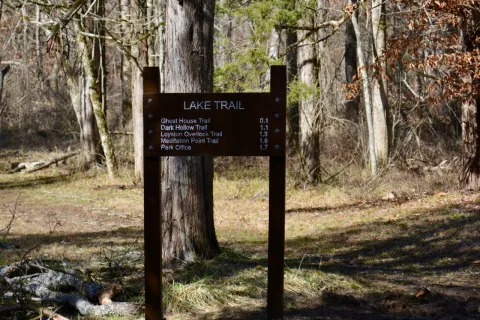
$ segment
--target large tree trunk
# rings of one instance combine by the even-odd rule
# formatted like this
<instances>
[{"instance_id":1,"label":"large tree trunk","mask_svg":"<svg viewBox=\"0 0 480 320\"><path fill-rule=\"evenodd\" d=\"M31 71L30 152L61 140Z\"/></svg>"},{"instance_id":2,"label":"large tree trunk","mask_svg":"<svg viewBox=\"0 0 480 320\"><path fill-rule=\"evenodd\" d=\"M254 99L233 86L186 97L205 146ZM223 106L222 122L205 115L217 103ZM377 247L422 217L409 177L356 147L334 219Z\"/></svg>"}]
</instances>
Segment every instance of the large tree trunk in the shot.
<instances>
[{"instance_id":1,"label":"large tree trunk","mask_svg":"<svg viewBox=\"0 0 480 320\"><path fill-rule=\"evenodd\" d=\"M320 159L319 155L320 151L318 124L319 114L318 105L316 97L316 92L312 92L301 100L299 107L300 139L300 143L302 163L308 182L314 184L320 180ZM299 47L297 52L299 81L304 84L313 88L318 84L317 78L318 72L317 59L314 41L315 37L315 33L311 33L310 37ZM303 39L309 31L300 30L298 33L298 38ZM301 24L310 25L314 25L313 21L304 20Z\"/></svg>"},{"instance_id":2,"label":"large tree trunk","mask_svg":"<svg viewBox=\"0 0 480 320\"><path fill-rule=\"evenodd\" d=\"M383 53L386 48L386 17L385 12L386 8L384 0L372 0L371 19L372 19L373 47L373 62L376 66L376 76L372 77L372 101L373 123L373 128L375 136L375 150L377 163L386 163L388 159L388 149L389 145L387 120L388 116L387 79L386 81L386 62L382 57Z\"/></svg>"},{"instance_id":3,"label":"large tree trunk","mask_svg":"<svg viewBox=\"0 0 480 320\"><path fill-rule=\"evenodd\" d=\"M218 252L218 243L215 234L213 216L213 160L209 157L167 157L162 163L162 178L163 238L162 253L164 264L168 265L192 261L197 257L212 257ZM165 63L165 91L170 93L177 92L213 92L213 29L215 0L192 0L188 1L168 0L166 10L165 48L166 52Z\"/></svg>"},{"instance_id":4,"label":"large tree trunk","mask_svg":"<svg viewBox=\"0 0 480 320\"><path fill-rule=\"evenodd\" d=\"M365 61L362 49L362 36L360 28L357 17L359 12L355 11L351 17L352 24L354 29L357 42L357 46L358 68L359 68L362 80L364 101L365 109L365 113L367 122L368 136L368 144L370 164L371 171L372 175L376 175L376 164L375 141L373 124L372 113L372 105L370 95L370 83ZM356 4L356 0L349 0L350 5Z\"/></svg>"}]
</instances>

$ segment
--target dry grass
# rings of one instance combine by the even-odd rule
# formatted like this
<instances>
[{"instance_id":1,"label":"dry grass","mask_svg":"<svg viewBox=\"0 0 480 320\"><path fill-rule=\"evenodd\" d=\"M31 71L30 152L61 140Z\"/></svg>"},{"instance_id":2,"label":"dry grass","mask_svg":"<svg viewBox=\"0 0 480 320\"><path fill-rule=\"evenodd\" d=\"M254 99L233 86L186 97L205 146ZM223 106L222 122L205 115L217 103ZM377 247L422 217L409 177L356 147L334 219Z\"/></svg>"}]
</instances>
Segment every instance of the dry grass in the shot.
<instances>
[{"instance_id":1,"label":"dry grass","mask_svg":"<svg viewBox=\"0 0 480 320\"><path fill-rule=\"evenodd\" d=\"M409 300L419 286L427 286L438 295L438 299L453 299L462 307L468 298L480 299L478 286L479 266L471 263L480 258L480 199L477 194L454 192L454 176L412 177L393 170L375 181L359 179L364 173L352 169L329 185L296 189L292 181L288 181L286 231L285 292L288 319L322 319L323 314L350 320L344 313L348 309L352 317L368 310L373 315L430 317L419 312L418 302ZM114 182L110 182L102 171L62 173L66 168L58 167L29 175L0 173L0 230L8 220L10 213L4 206L13 207L18 196L17 216L6 240L10 249L0 251L0 266L25 258L37 258L59 268L77 269L80 276L90 277L103 283L121 281L126 289L119 298L143 303L143 255L143 189L117 189L93 190L98 185L130 184L131 172L125 172ZM164 301L173 319L262 319L266 300L268 211L268 181L263 159L258 167L253 164L227 171L219 167L214 183L216 231L223 253L213 260L198 262L165 274ZM12 157L0 157L0 168L6 167ZM406 309L392 307L386 301L406 304ZM381 200L392 191L396 194L392 200Z\"/></svg>"}]
</instances>

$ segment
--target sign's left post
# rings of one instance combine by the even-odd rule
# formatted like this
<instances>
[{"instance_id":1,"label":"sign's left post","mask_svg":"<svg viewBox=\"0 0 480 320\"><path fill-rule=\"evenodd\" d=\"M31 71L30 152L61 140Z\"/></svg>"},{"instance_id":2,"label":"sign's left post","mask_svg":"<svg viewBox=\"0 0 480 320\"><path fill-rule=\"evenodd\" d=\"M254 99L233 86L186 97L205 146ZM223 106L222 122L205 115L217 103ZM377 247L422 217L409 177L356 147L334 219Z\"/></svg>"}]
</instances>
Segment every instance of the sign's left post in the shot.
<instances>
[{"instance_id":1,"label":"sign's left post","mask_svg":"<svg viewBox=\"0 0 480 320\"><path fill-rule=\"evenodd\" d=\"M149 111L154 108L158 108L158 94L160 90L160 75L158 67L145 67L143 70L143 78L144 82L143 97L144 157L144 248L145 262L144 266L145 278L145 320L162 320L162 252L161 189L161 159L158 155L152 156L150 152L153 147L147 144L148 136L152 134L153 126L148 125L154 121L151 117Z\"/></svg>"}]
</instances>

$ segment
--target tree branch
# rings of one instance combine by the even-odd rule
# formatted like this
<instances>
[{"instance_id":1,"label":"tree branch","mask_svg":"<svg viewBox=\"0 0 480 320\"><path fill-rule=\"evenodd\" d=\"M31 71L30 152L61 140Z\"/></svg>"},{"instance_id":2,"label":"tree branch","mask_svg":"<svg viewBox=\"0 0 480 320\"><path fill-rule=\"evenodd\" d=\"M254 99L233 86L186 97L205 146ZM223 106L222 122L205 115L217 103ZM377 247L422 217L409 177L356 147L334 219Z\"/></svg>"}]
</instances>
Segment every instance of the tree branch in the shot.
<instances>
[{"instance_id":1,"label":"tree branch","mask_svg":"<svg viewBox=\"0 0 480 320\"><path fill-rule=\"evenodd\" d=\"M344 24L348 19L347 20L348 15L345 14L341 19L337 20L332 20L326 21L318 25L314 26L303 26L283 25L279 25L276 27L280 29L293 30L303 30L307 31L316 32L322 29L329 28L327 27L331 27L335 30L338 30L340 26Z\"/></svg>"},{"instance_id":2,"label":"tree branch","mask_svg":"<svg viewBox=\"0 0 480 320\"><path fill-rule=\"evenodd\" d=\"M87 2L87 0L76 0L72 5L69 10L63 17L59 18L59 21L51 27L51 32L47 40L47 43L50 43L57 35L62 28L66 27L71 20L72 20L75 15Z\"/></svg>"},{"instance_id":3,"label":"tree branch","mask_svg":"<svg viewBox=\"0 0 480 320\"><path fill-rule=\"evenodd\" d=\"M133 303L125 302L113 302L107 301L108 304L100 305L93 304L89 301L98 301L100 297L104 299L106 290L113 292L108 292L107 297L108 298L118 291L118 286L111 286L104 290L100 284L92 282L85 282L74 276L69 274L49 269L42 266L38 266L31 263L15 264L4 268L0 268L0 276L15 290L29 293L38 297L44 302L53 302L63 304L67 304L73 307L83 315L94 315L98 316L111 315L121 315L134 314L136 311L136 307ZM50 288L70 287L75 289L78 293L57 293ZM27 272L35 272L27 278L23 276L12 277L20 267Z\"/></svg>"}]
</instances>

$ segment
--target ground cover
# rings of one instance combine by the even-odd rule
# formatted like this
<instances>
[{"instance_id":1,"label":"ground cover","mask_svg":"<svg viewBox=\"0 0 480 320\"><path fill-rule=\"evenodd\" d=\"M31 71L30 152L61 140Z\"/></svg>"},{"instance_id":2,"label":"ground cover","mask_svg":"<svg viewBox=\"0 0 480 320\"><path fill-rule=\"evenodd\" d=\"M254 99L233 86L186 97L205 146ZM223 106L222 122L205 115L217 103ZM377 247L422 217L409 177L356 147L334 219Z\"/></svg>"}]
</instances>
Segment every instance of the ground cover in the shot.
<instances>
[{"instance_id":1,"label":"ground cover","mask_svg":"<svg viewBox=\"0 0 480 320\"><path fill-rule=\"evenodd\" d=\"M480 319L480 198L478 194L456 191L451 176L415 176L393 171L374 181L358 178L340 179L332 184L311 188L299 188L289 179L287 195L285 285L286 319ZM32 156L5 152L0 158L0 229L6 227L14 212L15 218L6 237L0 236L0 266L23 260L35 259L58 270L73 270L82 279L96 281L106 285L119 282L123 289L117 299L143 304L143 188L104 187L132 184L130 173L125 171L117 181L109 181L102 169L84 173L63 165L31 174L8 174L10 162ZM268 207L268 182L265 167L261 161L248 170L243 166L227 170L218 164L214 185L216 231L222 252L217 258L188 265L180 270L164 270L165 284L164 297L169 319L263 319L266 298ZM8 299L0 297L2 307L13 302ZM139 319L142 315L140 307L138 315L124 319Z\"/></svg>"}]
</instances>

